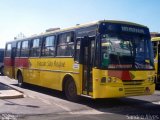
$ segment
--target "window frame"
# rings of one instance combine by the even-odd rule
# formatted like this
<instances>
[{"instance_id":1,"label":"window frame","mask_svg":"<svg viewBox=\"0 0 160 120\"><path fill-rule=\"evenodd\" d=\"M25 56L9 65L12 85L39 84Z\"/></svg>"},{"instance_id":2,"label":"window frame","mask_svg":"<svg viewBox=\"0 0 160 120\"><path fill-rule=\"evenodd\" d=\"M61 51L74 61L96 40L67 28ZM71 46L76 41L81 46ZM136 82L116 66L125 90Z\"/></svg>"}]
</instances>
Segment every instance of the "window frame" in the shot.
<instances>
[{"instance_id":1,"label":"window frame","mask_svg":"<svg viewBox=\"0 0 160 120\"><path fill-rule=\"evenodd\" d=\"M22 41L18 41L16 46L16 57L20 57L21 56L21 46L22 46ZM20 43L20 48L18 49L18 45ZM17 52L19 52L19 54L17 55ZM18 51L18 50L20 50Z\"/></svg>"},{"instance_id":2,"label":"window frame","mask_svg":"<svg viewBox=\"0 0 160 120\"><path fill-rule=\"evenodd\" d=\"M56 43L57 39L57 36L55 34L51 34L43 37L43 41L41 47L41 57L55 57L56 55L56 48L57 46L56 45L57 41ZM50 37L54 37L53 42L53 46L48 46L44 46L46 41L48 40L46 39ZM45 55L46 52L45 51L46 49L44 48L51 48L52 47L53 48L54 54L55 55ZM50 53L49 52L49 54L50 54Z\"/></svg>"},{"instance_id":3,"label":"window frame","mask_svg":"<svg viewBox=\"0 0 160 120\"><path fill-rule=\"evenodd\" d=\"M20 51L21 54L20 54L20 57L29 57L29 54L30 54L30 40L23 40L23 41L21 41L21 50ZM24 42L28 42L28 47L25 47L23 48L23 44ZM23 52L26 52L25 54ZM27 51L28 50L28 51ZM28 52L28 53L27 52ZM27 54L26 53L27 53ZM23 54L24 54L24 55Z\"/></svg>"},{"instance_id":4,"label":"window frame","mask_svg":"<svg viewBox=\"0 0 160 120\"><path fill-rule=\"evenodd\" d=\"M35 37L37 38L32 38L30 41L30 48L29 46L30 50L29 57L34 58L42 56L41 55L42 39L41 37ZM35 40L39 40L39 45L34 47L33 48L34 42ZM37 54L35 56L34 54L35 50L37 52L37 49L39 49L39 53L35 53ZM33 54L32 52L33 50Z\"/></svg>"},{"instance_id":5,"label":"window frame","mask_svg":"<svg viewBox=\"0 0 160 120\"><path fill-rule=\"evenodd\" d=\"M12 53L11 54L12 48L12 43L7 43L6 46L5 53L5 57L11 57ZM10 49L8 51L8 45L10 45ZM9 52L9 53L8 54L8 52Z\"/></svg>"},{"instance_id":6,"label":"window frame","mask_svg":"<svg viewBox=\"0 0 160 120\"><path fill-rule=\"evenodd\" d=\"M67 31L69 32L61 33L59 34L57 38L57 46L56 57L62 57L69 58L73 58L75 53L75 32L73 31ZM71 51L69 52L72 52L72 55L65 55L67 52L63 55L58 54L61 53L61 51L60 53L58 48L63 46L67 47L65 48L66 50L68 46L68 49L70 46L71 50L70 48ZM63 34L65 36L66 34L66 39L65 43L64 41L61 43L60 44L61 39L60 41L61 37L60 39L61 35L63 38ZM67 40L67 34L70 34L71 37L69 43ZM73 46L73 50L72 48ZM66 51L65 49L64 51Z\"/></svg>"}]
</instances>

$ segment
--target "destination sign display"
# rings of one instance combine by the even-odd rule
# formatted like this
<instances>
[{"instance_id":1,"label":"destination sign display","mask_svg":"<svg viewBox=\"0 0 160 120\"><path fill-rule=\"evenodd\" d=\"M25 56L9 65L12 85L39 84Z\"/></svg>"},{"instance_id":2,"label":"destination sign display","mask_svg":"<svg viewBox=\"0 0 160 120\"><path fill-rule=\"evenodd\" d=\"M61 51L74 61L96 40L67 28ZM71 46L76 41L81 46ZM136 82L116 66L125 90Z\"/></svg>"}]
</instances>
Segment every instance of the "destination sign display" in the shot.
<instances>
[{"instance_id":1,"label":"destination sign display","mask_svg":"<svg viewBox=\"0 0 160 120\"><path fill-rule=\"evenodd\" d=\"M145 33L144 29L131 27L125 26L121 26L122 31L126 32L130 32L135 33L145 34Z\"/></svg>"},{"instance_id":2,"label":"destination sign display","mask_svg":"<svg viewBox=\"0 0 160 120\"><path fill-rule=\"evenodd\" d=\"M118 23L101 23L99 27L99 32L103 34L103 33L112 32L125 32L129 33L138 34L149 35L149 29L147 27L143 27L135 25L124 24Z\"/></svg>"}]
</instances>

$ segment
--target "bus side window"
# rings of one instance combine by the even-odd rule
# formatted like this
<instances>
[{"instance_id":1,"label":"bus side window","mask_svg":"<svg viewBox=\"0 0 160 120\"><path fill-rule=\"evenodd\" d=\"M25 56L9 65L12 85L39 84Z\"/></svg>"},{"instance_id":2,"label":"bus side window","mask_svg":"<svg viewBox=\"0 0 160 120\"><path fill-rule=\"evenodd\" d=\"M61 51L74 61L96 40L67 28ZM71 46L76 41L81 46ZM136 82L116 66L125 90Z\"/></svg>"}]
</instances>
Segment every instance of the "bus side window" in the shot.
<instances>
[{"instance_id":1,"label":"bus side window","mask_svg":"<svg viewBox=\"0 0 160 120\"><path fill-rule=\"evenodd\" d=\"M76 44L75 59L75 61L78 62L80 61L80 39L77 39Z\"/></svg>"},{"instance_id":2,"label":"bus side window","mask_svg":"<svg viewBox=\"0 0 160 120\"><path fill-rule=\"evenodd\" d=\"M21 53L21 57L28 57L29 55L29 41L27 40L25 41L23 41L22 44Z\"/></svg>"},{"instance_id":3,"label":"bus side window","mask_svg":"<svg viewBox=\"0 0 160 120\"><path fill-rule=\"evenodd\" d=\"M22 42L18 42L17 45L16 53L16 57L19 57L20 55L21 43Z\"/></svg>"},{"instance_id":4,"label":"bus side window","mask_svg":"<svg viewBox=\"0 0 160 120\"><path fill-rule=\"evenodd\" d=\"M91 41L91 59L90 63L92 63L92 65L93 65L95 53L95 37L93 37Z\"/></svg>"},{"instance_id":5,"label":"bus side window","mask_svg":"<svg viewBox=\"0 0 160 120\"><path fill-rule=\"evenodd\" d=\"M55 36L49 36L45 38L42 46L42 56L55 56Z\"/></svg>"},{"instance_id":6,"label":"bus side window","mask_svg":"<svg viewBox=\"0 0 160 120\"><path fill-rule=\"evenodd\" d=\"M6 48L5 57L11 57L11 44L7 44Z\"/></svg>"},{"instance_id":7,"label":"bus side window","mask_svg":"<svg viewBox=\"0 0 160 120\"><path fill-rule=\"evenodd\" d=\"M41 45L41 40L38 38L34 39L31 41L30 55L32 57L39 57L40 53Z\"/></svg>"},{"instance_id":8,"label":"bus side window","mask_svg":"<svg viewBox=\"0 0 160 120\"><path fill-rule=\"evenodd\" d=\"M73 32L67 32L69 33L64 33L59 35L57 45L57 56L61 56L72 57L74 52L74 36Z\"/></svg>"}]
</instances>

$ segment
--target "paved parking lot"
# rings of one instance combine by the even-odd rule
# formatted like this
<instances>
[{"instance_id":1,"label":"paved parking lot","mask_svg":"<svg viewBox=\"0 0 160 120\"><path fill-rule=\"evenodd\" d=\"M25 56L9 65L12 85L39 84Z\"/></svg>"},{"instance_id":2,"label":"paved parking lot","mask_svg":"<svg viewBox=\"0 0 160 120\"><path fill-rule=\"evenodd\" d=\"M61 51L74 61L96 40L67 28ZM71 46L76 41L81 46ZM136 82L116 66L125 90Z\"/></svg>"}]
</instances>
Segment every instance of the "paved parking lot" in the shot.
<instances>
[{"instance_id":1,"label":"paved parking lot","mask_svg":"<svg viewBox=\"0 0 160 120\"><path fill-rule=\"evenodd\" d=\"M1 117L6 116L17 118L15 119L34 120L40 119L39 120L45 119L50 120L56 119L60 120L69 119L71 120L76 119L80 120L83 119L95 120L104 119L104 120L109 119L116 119L122 120L129 119L156 119L160 118L160 92L158 89L153 95L149 96L138 96L125 98L109 99L97 99L95 100L87 98L82 98L80 102L76 103L68 101L66 99L62 93L57 91L51 90L46 89L34 86L27 86L23 88L19 88L17 85L17 81L12 79L10 79L7 77L0 77L0 82L13 86L16 89L23 92L24 94L24 98L12 99L0 99L0 108L4 108L0 110Z\"/></svg>"}]
</instances>

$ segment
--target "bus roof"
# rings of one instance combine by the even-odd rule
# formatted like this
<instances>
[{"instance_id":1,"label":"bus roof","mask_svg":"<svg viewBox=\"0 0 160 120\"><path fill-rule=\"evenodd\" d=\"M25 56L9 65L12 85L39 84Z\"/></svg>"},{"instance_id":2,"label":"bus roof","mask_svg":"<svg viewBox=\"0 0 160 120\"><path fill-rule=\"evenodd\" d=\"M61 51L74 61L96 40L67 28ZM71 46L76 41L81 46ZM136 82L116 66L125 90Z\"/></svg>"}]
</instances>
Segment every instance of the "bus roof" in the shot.
<instances>
[{"instance_id":1,"label":"bus roof","mask_svg":"<svg viewBox=\"0 0 160 120\"><path fill-rule=\"evenodd\" d=\"M119 24L118 23L120 24L124 24L133 25L141 27L148 27L140 24L139 24L131 22L123 21L109 20L102 20L98 21L95 21L87 23L81 24L68 28L66 28L62 29L49 32L46 33L59 32L61 32L71 30L80 28L87 27L102 23L102 22L115 23Z\"/></svg>"},{"instance_id":2,"label":"bus roof","mask_svg":"<svg viewBox=\"0 0 160 120\"><path fill-rule=\"evenodd\" d=\"M122 24L135 25L136 26L143 27L147 28L148 27L137 23L125 21L111 20L102 20L98 22L104 22L115 23L119 24L117 23Z\"/></svg>"},{"instance_id":3,"label":"bus roof","mask_svg":"<svg viewBox=\"0 0 160 120\"><path fill-rule=\"evenodd\" d=\"M160 37L154 37L150 40L155 41L160 41Z\"/></svg>"},{"instance_id":4,"label":"bus roof","mask_svg":"<svg viewBox=\"0 0 160 120\"><path fill-rule=\"evenodd\" d=\"M143 27L147 28L148 27L140 24L139 24L131 22L125 21L110 20L98 20L100 21L95 21L83 24L81 24L68 28L60 29L48 32L42 33L38 35L33 35L25 38L19 39L14 40L7 43L18 41L21 40L30 39L42 36L46 36L47 35L61 32L74 30L77 29L81 28L88 27L92 26L97 25L103 22L113 23L122 24L133 25L141 27Z\"/></svg>"}]
</instances>

